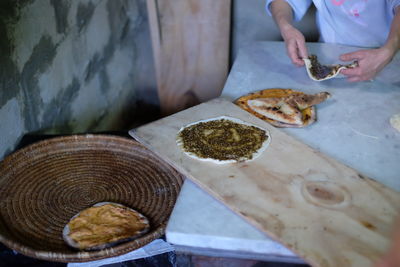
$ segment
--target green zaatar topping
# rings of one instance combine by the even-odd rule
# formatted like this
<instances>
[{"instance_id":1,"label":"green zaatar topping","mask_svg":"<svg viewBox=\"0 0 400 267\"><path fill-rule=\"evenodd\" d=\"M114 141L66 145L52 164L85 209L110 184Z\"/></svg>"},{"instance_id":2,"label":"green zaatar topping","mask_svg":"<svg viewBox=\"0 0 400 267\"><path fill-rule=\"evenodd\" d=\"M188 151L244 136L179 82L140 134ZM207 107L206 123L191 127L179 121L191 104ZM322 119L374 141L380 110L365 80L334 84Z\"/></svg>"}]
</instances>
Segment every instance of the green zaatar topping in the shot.
<instances>
[{"instance_id":1,"label":"green zaatar topping","mask_svg":"<svg viewBox=\"0 0 400 267\"><path fill-rule=\"evenodd\" d=\"M328 66L320 64L318 60L316 55L310 55L309 58L311 62L311 68L310 70L313 76L318 79L323 79L329 76L329 75L333 75L338 68L342 66L340 65L335 66L337 67Z\"/></svg>"},{"instance_id":2,"label":"green zaatar topping","mask_svg":"<svg viewBox=\"0 0 400 267\"><path fill-rule=\"evenodd\" d=\"M225 119L202 122L192 125L182 130L179 134L179 138L185 151L196 155L201 158L209 158L219 160L234 160L238 161L252 159L253 155L262 145L268 138L265 131L257 127L241 124Z\"/></svg>"}]
</instances>

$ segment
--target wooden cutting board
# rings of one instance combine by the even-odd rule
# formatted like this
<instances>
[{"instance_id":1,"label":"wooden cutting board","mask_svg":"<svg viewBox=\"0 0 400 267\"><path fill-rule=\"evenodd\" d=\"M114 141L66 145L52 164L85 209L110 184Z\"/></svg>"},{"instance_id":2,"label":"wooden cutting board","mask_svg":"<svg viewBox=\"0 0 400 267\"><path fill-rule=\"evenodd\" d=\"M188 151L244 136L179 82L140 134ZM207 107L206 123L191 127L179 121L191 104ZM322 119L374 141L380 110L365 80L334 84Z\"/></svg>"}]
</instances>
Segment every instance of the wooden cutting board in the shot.
<instances>
[{"instance_id":1,"label":"wooden cutting board","mask_svg":"<svg viewBox=\"0 0 400 267\"><path fill-rule=\"evenodd\" d=\"M132 130L131 135L170 163L190 179L256 227L293 251L314 266L369 266L389 248L392 227L400 206L400 194L298 141L224 99L216 99ZM270 132L271 142L268 148L257 158L253 161L220 165L193 159L184 154L176 144L176 135L180 128L192 122L224 115L236 118L264 128Z\"/></svg>"}]
</instances>

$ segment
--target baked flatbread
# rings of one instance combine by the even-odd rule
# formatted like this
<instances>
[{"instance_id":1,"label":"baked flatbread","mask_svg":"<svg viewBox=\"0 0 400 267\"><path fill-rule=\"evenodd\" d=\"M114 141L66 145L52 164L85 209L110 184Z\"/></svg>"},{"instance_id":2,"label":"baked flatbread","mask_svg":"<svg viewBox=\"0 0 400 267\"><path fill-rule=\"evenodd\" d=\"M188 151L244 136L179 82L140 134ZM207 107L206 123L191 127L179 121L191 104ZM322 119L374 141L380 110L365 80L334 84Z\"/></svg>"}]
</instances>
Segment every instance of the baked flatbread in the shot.
<instances>
[{"instance_id":1,"label":"baked flatbread","mask_svg":"<svg viewBox=\"0 0 400 267\"><path fill-rule=\"evenodd\" d=\"M302 118L302 114L300 110L293 106L288 104L285 100L285 98L262 98L258 99L248 100L247 103L251 110L273 120L278 121L289 124L302 125L303 123Z\"/></svg>"},{"instance_id":2,"label":"baked flatbread","mask_svg":"<svg viewBox=\"0 0 400 267\"><path fill-rule=\"evenodd\" d=\"M180 129L177 135L177 144L183 151L187 155L198 160L211 162L217 164L222 164L246 161L253 160L259 156L267 147L270 142L271 138L267 130L235 118L224 116L212 118L195 122L185 126Z\"/></svg>"},{"instance_id":3,"label":"baked flatbread","mask_svg":"<svg viewBox=\"0 0 400 267\"><path fill-rule=\"evenodd\" d=\"M356 61L350 64L344 65L340 64L330 65L323 65L319 63L316 55L310 55L309 58L304 58L303 61L305 62L305 66L308 74L311 79L315 81L321 81L333 78L337 76L340 72L342 69L353 68L358 66L358 62Z\"/></svg>"},{"instance_id":4,"label":"baked flatbread","mask_svg":"<svg viewBox=\"0 0 400 267\"><path fill-rule=\"evenodd\" d=\"M101 202L76 214L63 229L63 238L66 243L72 247L83 250L97 250L101 249L134 239L144 234L149 231L150 227L148 219L140 213L134 210L117 203L107 202Z\"/></svg>"},{"instance_id":5,"label":"baked flatbread","mask_svg":"<svg viewBox=\"0 0 400 267\"><path fill-rule=\"evenodd\" d=\"M323 92L313 95L291 95L286 97L278 98L261 98L252 100L248 100L248 104L251 109L271 119L282 122L290 124L303 125L302 115L301 111L305 109L320 103L326 99L331 95L327 92Z\"/></svg>"},{"instance_id":6,"label":"baked flatbread","mask_svg":"<svg viewBox=\"0 0 400 267\"><path fill-rule=\"evenodd\" d=\"M319 104L332 96L327 92L319 92L321 93L313 94L307 94L291 95L285 98L286 103L287 103L292 106L298 108L299 110L303 110L315 105Z\"/></svg>"},{"instance_id":7,"label":"baked flatbread","mask_svg":"<svg viewBox=\"0 0 400 267\"><path fill-rule=\"evenodd\" d=\"M303 127L313 123L316 119L316 113L314 105L319 104L330 96L330 94L326 92L319 93L314 95L309 95L289 89L266 89L243 96L236 100L235 103L245 110L262 119L277 127Z\"/></svg>"}]
</instances>

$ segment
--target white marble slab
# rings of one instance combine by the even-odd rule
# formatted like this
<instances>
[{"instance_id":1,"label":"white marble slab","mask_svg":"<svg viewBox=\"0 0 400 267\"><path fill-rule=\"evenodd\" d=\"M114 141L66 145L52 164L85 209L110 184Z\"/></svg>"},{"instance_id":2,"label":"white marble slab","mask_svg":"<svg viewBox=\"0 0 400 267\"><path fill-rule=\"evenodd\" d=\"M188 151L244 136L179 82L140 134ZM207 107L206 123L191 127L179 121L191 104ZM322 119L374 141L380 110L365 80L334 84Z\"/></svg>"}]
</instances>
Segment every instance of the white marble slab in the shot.
<instances>
[{"instance_id":1,"label":"white marble slab","mask_svg":"<svg viewBox=\"0 0 400 267\"><path fill-rule=\"evenodd\" d=\"M309 79L305 69L293 66L287 56L284 44L280 42L259 42L243 48L239 53L222 93L223 97L233 100L247 93L268 88L292 88L308 93L327 91L332 94L332 98L317 107L318 122L304 129L282 129L287 133L318 150L400 192L400 134L390 127L389 120L391 114L400 113L400 55L398 55L373 82L349 83L343 78L334 79L321 82L316 82ZM189 181L186 180L166 230L167 241L178 245L236 251L245 251L267 255L278 255L293 259L293 253L258 231ZM339 63L338 56L343 53L358 49L338 45L309 43L309 52L317 55L323 64Z\"/></svg>"},{"instance_id":2,"label":"white marble slab","mask_svg":"<svg viewBox=\"0 0 400 267\"><path fill-rule=\"evenodd\" d=\"M315 93L326 90L332 94L332 98L317 106L317 113L318 121L306 128L286 128L282 130L297 139L355 169L367 176L372 178L400 192L400 133L390 126L389 120L392 115L400 112L400 53L391 63L373 82L348 83L344 78L333 79L321 82L316 82L308 78L305 68L293 66L287 57L284 45L280 42L259 42L241 51L233 67L222 93L223 97L232 100L251 92L269 88L292 88L308 93ZM339 63L338 58L341 53L352 51L358 49L338 45L310 43L308 47L310 53L316 54L322 63Z\"/></svg>"},{"instance_id":3,"label":"white marble slab","mask_svg":"<svg viewBox=\"0 0 400 267\"><path fill-rule=\"evenodd\" d=\"M236 250L246 252L265 254L269 254L277 256L285 256L296 257L293 253L278 243L266 237L267 236L252 226L228 209L220 202L216 200L207 193L199 188L191 180L186 180L182 188L167 228L166 236L168 241L172 243L187 246L194 246L204 248L210 248L226 250Z\"/></svg>"}]
</instances>

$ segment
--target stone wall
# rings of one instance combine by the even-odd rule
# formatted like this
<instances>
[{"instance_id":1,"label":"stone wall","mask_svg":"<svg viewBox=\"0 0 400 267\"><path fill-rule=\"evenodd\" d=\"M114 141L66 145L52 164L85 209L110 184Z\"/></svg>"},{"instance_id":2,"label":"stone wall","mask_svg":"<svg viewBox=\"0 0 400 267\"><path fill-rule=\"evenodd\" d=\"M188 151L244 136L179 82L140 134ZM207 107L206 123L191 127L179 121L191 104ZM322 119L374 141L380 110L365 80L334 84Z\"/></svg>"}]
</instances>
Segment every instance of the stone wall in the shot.
<instances>
[{"instance_id":1,"label":"stone wall","mask_svg":"<svg viewBox=\"0 0 400 267\"><path fill-rule=\"evenodd\" d=\"M22 136L27 133L38 132L63 134L128 129L136 123L145 120L151 114L156 114L158 104L155 85L152 53L146 11L145 0L2 0L0 4L0 88L0 158L12 151ZM150 112L144 108L150 107Z\"/></svg>"}]
</instances>

